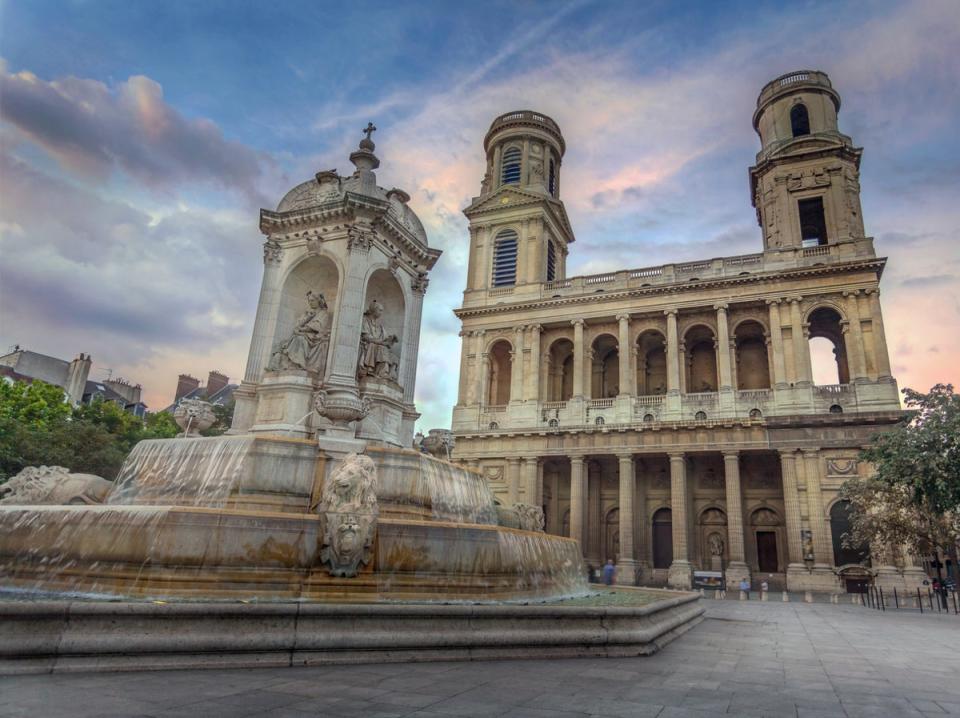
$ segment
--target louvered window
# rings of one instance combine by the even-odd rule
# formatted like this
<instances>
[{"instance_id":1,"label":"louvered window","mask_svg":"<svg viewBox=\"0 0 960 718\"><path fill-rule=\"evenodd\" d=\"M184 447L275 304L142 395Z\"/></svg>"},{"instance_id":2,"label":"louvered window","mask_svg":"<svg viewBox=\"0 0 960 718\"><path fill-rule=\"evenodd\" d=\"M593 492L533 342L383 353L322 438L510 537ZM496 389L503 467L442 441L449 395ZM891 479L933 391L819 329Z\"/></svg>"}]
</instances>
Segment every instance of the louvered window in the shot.
<instances>
[{"instance_id":1,"label":"louvered window","mask_svg":"<svg viewBox=\"0 0 960 718\"><path fill-rule=\"evenodd\" d=\"M521 152L519 148L514 147L509 149L503 154L502 163L501 184L519 184L521 177Z\"/></svg>"},{"instance_id":2,"label":"louvered window","mask_svg":"<svg viewBox=\"0 0 960 718\"><path fill-rule=\"evenodd\" d=\"M552 196L556 197L556 182L555 163L552 158L549 163L548 188L549 192Z\"/></svg>"},{"instance_id":3,"label":"louvered window","mask_svg":"<svg viewBox=\"0 0 960 718\"><path fill-rule=\"evenodd\" d=\"M547 241L547 254L546 277L546 281L554 281L556 278L556 251L553 241Z\"/></svg>"},{"instance_id":4,"label":"louvered window","mask_svg":"<svg viewBox=\"0 0 960 718\"><path fill-rule=\"evenodd\" d=\"M492 274L492 286L497 287L514 285L516 281L518 234L512 230L503 230L495 238Z\"/></svg>"}]
</instances>

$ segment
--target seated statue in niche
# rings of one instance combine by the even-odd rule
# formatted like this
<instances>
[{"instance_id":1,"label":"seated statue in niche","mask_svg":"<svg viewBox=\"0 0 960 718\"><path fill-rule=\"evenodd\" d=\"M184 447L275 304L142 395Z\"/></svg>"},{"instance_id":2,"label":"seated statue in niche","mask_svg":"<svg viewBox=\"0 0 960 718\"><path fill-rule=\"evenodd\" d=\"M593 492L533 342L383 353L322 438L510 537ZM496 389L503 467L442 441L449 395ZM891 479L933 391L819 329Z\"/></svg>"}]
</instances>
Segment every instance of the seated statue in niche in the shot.
<instances>
[{"instance_id":1,"label":"seated statue in niche","mask_svg":"<svg viewBox=\"0 0 960 718\"><path fill-rule=\"evenodd\" d=\"M269 370L301 369L322 375L325 371L330 335L326 301L323 294L308 291L306 296L308 307L298 319L291 336L275 346L268 366Z\"/></svg>"},{"instance_id":2,"label":"seated statue in niche","mask_svg":"<svg viewBox=\"0 0 960 718\"><path fill-rule=\"evenodd\" d=\"M360 347L358 362L358 378L369 376L397 381L398 377L399 358L392 348L398 342L398 338L395 334L386 335L381 319L384 310L380 302L375 299L370 302L362 320Z\"/></svg>"}]
</instances>

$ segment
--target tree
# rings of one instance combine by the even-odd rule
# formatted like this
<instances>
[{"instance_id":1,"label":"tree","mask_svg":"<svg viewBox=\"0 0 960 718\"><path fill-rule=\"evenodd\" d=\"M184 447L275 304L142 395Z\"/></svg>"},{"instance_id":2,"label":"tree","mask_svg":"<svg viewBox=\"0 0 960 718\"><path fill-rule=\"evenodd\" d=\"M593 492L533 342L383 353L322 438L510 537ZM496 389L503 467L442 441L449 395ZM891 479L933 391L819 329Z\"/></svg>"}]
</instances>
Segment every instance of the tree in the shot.
<instances>
[{"instance_id":1,"label":"tree","mask_svg":"<svg viewBox=\"0 0 960 718\"><path fill-rule=\"evenodd\" d=\"M27 466L50 465L64 466L73 472L91 473L110 479L115 478L125 458L136 443L144 439L175 437L180 430L169 413L164 412L148 415L145 420L126 411L115 403L98 398L89 404L74 408L69 405L62 389L39 381L11 384L0 381L0 482L18 473Z\"/></svg>"},{"instance_id":2,"label":"tree","mask_svg":"<svg viewBox=\"0 0 960 718\"><path fill-rule=\"evenodd\" d=\"M201 433L204 436L219 436L225 433L232 425L234 409L235 403L231 401L228 405L212 404L213 411L216 417L215 423Z\"/></svg>"},{"instance_id":3,"label":"tree","mask_svg":"<svg viewBox=\"0 0 960 718\"><path fill-rule=\"evenodd\" d=\"M952 385L937 384L926 394L907 389L903 390L908 411L904 421L891 431L874 437L872 445L861 452L861 459L872 464L875 472L869 479L853 479L844 484L840 494L851 502L851 533L845 539L848 543L867 542L872 545L902 546L915 553L924 554L940 552L950 556L956 572L957 566L957 546L960 541L960 397L954 393Z\"/></svg>"}]
</instances>

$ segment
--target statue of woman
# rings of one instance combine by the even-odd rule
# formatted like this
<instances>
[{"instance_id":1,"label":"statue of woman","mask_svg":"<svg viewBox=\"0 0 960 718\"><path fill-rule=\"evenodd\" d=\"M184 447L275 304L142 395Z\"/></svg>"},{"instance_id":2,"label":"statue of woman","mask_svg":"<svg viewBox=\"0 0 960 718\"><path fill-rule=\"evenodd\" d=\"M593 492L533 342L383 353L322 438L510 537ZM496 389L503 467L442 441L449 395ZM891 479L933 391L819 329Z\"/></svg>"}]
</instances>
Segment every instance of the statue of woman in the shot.
<instances>
[{"instance_id":1,"label":"statue of woman","mask_svg":"<svg viewBox=\"0 0 960 718\"><path fill-rule=\"evenodd\" d=\"M292 334L287 340L275 346L268 368L272 370L280 370L292 368L302 369L322 375L325 369L330 333L328 326L327 304L322 294L308 291L306 296L308 307L298 319Z\"/></svg>"},{"instance_id":2,"label":"statue of woman","mask_svg":"<svg viewBox=\"0 0 960 718\"><path fill-rule=\"evenodd\" d=\"M398 356L393 352L392 347L398 340L397 335L387 335L380 319L383 313L383 307L375 298L370 304L364 315L362 322L360 348L358 363L358 377L371 376L390 379L396 381L398 377Z\"/></svg>"}]
</instances>

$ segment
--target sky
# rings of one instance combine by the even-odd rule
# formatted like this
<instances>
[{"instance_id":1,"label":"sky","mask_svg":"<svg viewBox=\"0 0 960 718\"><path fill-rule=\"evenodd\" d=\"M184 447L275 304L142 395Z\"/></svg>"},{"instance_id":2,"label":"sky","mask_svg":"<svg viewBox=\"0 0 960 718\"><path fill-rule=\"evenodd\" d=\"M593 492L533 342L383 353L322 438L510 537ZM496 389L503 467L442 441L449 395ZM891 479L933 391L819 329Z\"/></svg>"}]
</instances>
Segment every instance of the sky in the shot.
<instances>
[{"instance_id":1,"label":"sky","mask_svg":"<svg viewBox=\"0 0 960 718\"><path fill-rule=\"evenodd\" d=\"M347 158L369 120L377 124L378 184L406 189L434 247L444 250L425 298L416 399L423 429L449 426L458 381L459 323L451 312L462 300L468 239L463 209L478 192L484 168L482 138L492 119L508 110L535 109L557 119L567 143L561 191L577 237L568 261L568 276L759 251L762 237L751 205L747 172L760 145L750 123L758 92L769 79L800 68L826 71L842 98L839 127L864 149L861 182L865 225L880 255L890 258L880 284L886 332L899 385L923 390L938 382L960 383L960 62L960 13L954 0L907 2L542 2L202 2L0 0L0 351L16 345L68 359L83 351L94 356L92 379L118 375L141 385L152 410L170 404L180 372L202 377L215 368L238 381L244 371L262 272L258 210L274 207L287 190L323 169L353 170Z\"/></svg>"}]
</instances>

